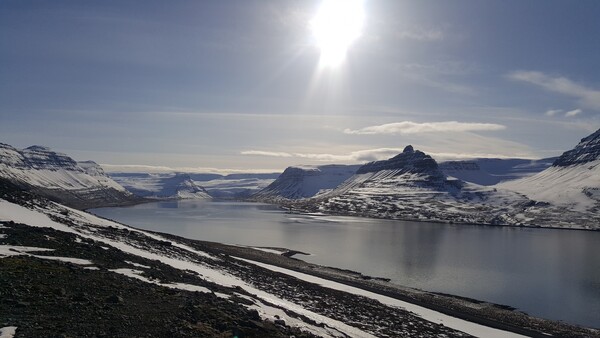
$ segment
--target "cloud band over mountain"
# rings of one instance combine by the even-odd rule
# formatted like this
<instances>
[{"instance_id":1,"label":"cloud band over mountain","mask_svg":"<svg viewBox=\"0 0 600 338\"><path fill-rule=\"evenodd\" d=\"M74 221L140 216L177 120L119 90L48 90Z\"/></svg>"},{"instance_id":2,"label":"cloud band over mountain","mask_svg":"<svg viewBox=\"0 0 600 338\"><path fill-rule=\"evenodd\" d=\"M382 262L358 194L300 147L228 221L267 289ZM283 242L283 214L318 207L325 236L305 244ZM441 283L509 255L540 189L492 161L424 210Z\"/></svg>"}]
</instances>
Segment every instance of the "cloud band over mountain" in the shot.
<instances>
[{"instance_id":1,"label":"cloud band over mountain","mask_svg":"<svg viewBox=\"0 0 600 338\"><path fill-rule=\"evenodd\" d=\"M345 128L344 133L349 134L360 134L364 135L377 134L410 134L434 132L459 132L482 131L493 131L507 129L504 125L488 123L470 123L453 121L439 122L433 122L419 123L408 121L399 122L372 126L354 130Z\"/></svg>"}]
</instances>

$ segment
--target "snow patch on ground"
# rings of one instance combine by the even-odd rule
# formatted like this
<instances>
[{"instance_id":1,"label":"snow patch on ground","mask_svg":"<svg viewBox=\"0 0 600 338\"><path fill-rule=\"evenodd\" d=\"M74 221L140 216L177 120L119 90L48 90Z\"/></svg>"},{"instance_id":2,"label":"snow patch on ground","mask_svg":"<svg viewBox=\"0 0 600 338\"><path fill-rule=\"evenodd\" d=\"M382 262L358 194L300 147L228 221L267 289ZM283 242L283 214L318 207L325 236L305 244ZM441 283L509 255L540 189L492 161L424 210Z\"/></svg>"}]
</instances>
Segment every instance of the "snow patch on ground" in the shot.
<instances>
[{"instance_id":1,"label":"snow patch on ground","mask_svg":"<svg viewBox=\"0 0 600 338\"><path fill-rule=\"evenodd\" d=\"M34 247L15 246L7 245L0 245L0 257L5 257L23 255L34 257L42 259L55 260L64 262L71 263L78 265L91 265L93 264L90 260L69 257L51 256L47 256L31 254L31 252L54 251L53 249Z\"/></svg>"},{"instance_id":2,"label":"snow patch on ground","mask_svg":"<svg viewBox=\"0 0 600 338\"><path fill-rule=\"evenodd\" d=\"M182 283L162 283L158 281L149 279L143 276L142 277L143 271L133 269L123 268L118 269L113 269L108 271L110 271L124 275L128 277L140 280L144 282L158 285L169 288L189 291L198 292L211 293L210 289L203 287L194 285Z\"/></svg>"},{"instance_id":3,"label":"snow patch on ground","mask_svg":"<svg viewBox=\"0 0 600 338\"><path fill-rule=\"evenodd\" d=\"M14 246L8 245L0 245L0 256L5 257L21 255L27 255L31 252L53 251L53 249L42 248L36 247Z\"/></svg>"},{"instance_id":4,"label":"snow patch on ground","mask_svg":"<svg viewBox=\"0 0 600 338\"><path fill-rule=\"evenodd\" d=\"M129 261L125 261L125 263L132 265L136 267L150 269L151 267L137 263Z\"/></svg>"},{"instance_id":5,"label":"snow patch on ground","mask_svg":"<svg viewBox=\"0 0 600 338\"><path fill-rule=\"evenodd\" d=\"M235 258L246 262L269 270L281 273L312 283L325 287L346 292L353 294L362 296L377 300L385 305L404 308L431 322L442 324L448 327L479 337L500 338L509 336L514 337L526 337L505 331L488 327L453 317L413 304L390 297L378 294L358 288L306 274L275 266L250 260L239 258Z\"/></svg>"},{"instance_id":6,"label":"snow patch on ground","mask_svg":"<svg viewBox=\"0 0 600 338\"><path fill-rule=\"evenodd\" d=\"M0 328L0 338L12 338L15 336L17 328L16 326L10 326L6 327Z\"/></svg>"}]
</instances>

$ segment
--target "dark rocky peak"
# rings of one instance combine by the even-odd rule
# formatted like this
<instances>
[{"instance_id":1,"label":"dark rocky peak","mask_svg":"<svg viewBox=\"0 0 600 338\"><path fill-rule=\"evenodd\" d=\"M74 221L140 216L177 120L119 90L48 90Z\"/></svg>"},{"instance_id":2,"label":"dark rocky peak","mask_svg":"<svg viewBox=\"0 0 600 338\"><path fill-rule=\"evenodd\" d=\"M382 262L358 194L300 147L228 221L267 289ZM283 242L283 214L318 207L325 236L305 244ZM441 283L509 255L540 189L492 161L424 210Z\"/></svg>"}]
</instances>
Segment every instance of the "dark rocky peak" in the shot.
<instances>
[{"instance_id":1,"label":"dark rocky peak","mask_svg":"<svg viewBox=\"0 0 600 338\"><path fill-rule=\"evenodd\" d=\"M553 166L563 167L567 166L583 164L597 160L600 160L600 128L598 131L582 139L578 145L573 149L565 152L553 163Z\"/></svg>"},{"instance_id":2,"label":"dark rocky peak","mask_svg":"<svg viewBox=\"0 0 600 338\"><path fill-rule=\"evenodd\" d=\"M408 173L419 173L431 175L443 175L439 169L435 160L430 156L418 150L417 151L410 145L405 148L403 152L387 160L370 162L364 165L357 170L357 174L376 172L384 170L399 170L399 174Z\"/></svg>"},{"instance_id":3,"label":"dark rocky peak","mask_svg":"<svg viewBox=\"0 0 600 338\"><path fill-rule=\"evenodd\" d=\"M29 166L34 169L46 169L53 170L64 169L69 170L82 171L82 169L78 167L77 162L65 154L55 152L47 147L35 145L22 150L21 152Z\"/></svg>"}]
</instances>

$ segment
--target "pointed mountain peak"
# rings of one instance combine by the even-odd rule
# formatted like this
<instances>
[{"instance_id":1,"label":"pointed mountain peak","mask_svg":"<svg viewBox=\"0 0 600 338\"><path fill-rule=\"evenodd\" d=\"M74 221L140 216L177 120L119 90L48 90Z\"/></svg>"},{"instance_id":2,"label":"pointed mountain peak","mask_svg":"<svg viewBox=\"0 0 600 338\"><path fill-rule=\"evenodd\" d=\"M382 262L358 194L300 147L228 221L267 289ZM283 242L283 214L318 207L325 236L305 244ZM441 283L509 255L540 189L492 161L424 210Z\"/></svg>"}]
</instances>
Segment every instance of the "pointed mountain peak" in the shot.
<instances>
[{"instance_id":1,"label":"pointed mountain peak","mask_svg":"<svg viewBox=\"0 0 600 338\"><path fill-rule=\"evenodd\" d=\"M410 144L404 148L403 152L387 160L371 162L366 164L359 168L357 174L381 171L382 170L399 170L400 173L408 172L417 173L424 173L432 175L442 175L435 160L428 155L418 150L415 150Z\"/></svg>"}]
</instances>

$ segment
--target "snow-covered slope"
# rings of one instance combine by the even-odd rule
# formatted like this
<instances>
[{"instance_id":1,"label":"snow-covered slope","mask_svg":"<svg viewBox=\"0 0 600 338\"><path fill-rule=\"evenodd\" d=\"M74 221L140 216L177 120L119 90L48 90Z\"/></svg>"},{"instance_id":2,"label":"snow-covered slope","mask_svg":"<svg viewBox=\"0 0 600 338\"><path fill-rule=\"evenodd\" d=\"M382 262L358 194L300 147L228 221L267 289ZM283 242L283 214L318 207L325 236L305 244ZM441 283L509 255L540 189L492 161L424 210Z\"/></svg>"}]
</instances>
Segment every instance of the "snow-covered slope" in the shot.
<instances>
[{"instance_id":1,"label":"snow-covered slope","mask_svg":"<svg viewBox=\"0 0 600 338\"><path fill-rule=\"evenodd\" d=\"M241 198L245 198L263 189L275 181L275 178L280 174L270 174L266 175L262 174L244 174L242 175L234 174L232 175L228 175L222 178L208 181L202 183L210 195L215 198L230 199Z\"/></svg>"},{"instance_id":2,"label":"snow-covered slope","mask_svg":"<svg viewBox=\"0 0 600 338\"><path fill-rule=\"evenodd\" d=\"M482 185L494 185L501 182L517 179L533 175L542 171L550 167L556 158L551 158L535 160L525 159L506 159L484 158L470 160L441 162L439 165L440 169L447 175L465 181Z\"/></svg>"},{"instance_id":3,"label":"snow-covered slope","mask_svg":"<svg viewBox=\"0 0 600 338\"><path fill-rule=\"evenodd\" d=\"M115 205L131 201L134 197L120 185L105 175L101 168L95 163L91 161L78 163L67 155L55 152L46 147L34 146L21 150L15 148L9 145L0 143L0 177L21 186L32 190L46 197L80 208L108 205Z\"/></svg>"},{"instance_id":4,"label":"snow-covered slope","mask_svg":"<svg viewBox=\"0 0 600 338\"><path fill-rule=\"evenodd\" d=\"M160 199L212 199L203 187L192 180L189 174L182 173L172 174L119 173L112 173L111 178L118 182L131 192L140 197Z\"/></svg>"},{"instance_id":5,"label":"snow-covered slope","mask_svg":"<svg viewBox=\"0 0 600 338\"><path fill-rule=\"evenodd\" d=\"M226 176L217 174L179 173L180 174L166 173L157 174L143 173L136 173L114 172L109 174L111 178L118 182L130 191L138 196L166 198L178 198L177 193L173 193L173 184L178 185L177 180L183 177L187 180L190 179L200 189L207 193L210 197L227 199L242 198L249 196L271 184L279 174L272 173L268 174L259 173L253 174L231 174ZM191 197L192 198L206 198L201 196Z\"/></svg>"},{"instance_id":6,"label":"snow-covered slope","mask_svg":"<svg viewBox=\"0 0 600 338\"><path fill-rule=\"evenodd\" d=\"M297 166L289 167L272 183L267 187L252 196L252 199L257 200L271 201L281 199L299 199L312 197L329 191L336 188L343 182L354 174L361 165L324 165L322 166Z\"/></svg>"},{"instance_id":7,"label":"snow-covered slope","mask_svg":"<svg viewBox=\"0 0 600 338\"><path fill-rule=\"evenodd\" d=\"M388 160L369 163L360 168L355 174L332 191L309 199L284 203L286 207L295 208L306 211L353 215L369 217L478 224L529 225L552 227L598 229L600 225L598 216L532 201L521 193L502 188L478 185L444 175L435 161L428 155L409 146L402 153Z\"/></svg>"},{"instance_id":8,"label":"snow-covered slope","mask_svg":"<svg viewBox=\"0 0 600 338\"><path fill-rule=\"evenodd\" d=\"M575 148L564 153L555 161L551 167L533 176L518 180L499 184L498 187L509 189L519 192L534 200L546 202L576 210L600 213L600 129L582 140Z\"/></svg>"},{"instance_id":9,"label":"snow-covered slope","mask_svg":"<svg viewBox=\"0 0 600 338\"><path fill-rule=\"evenodd\" d=\"M439 168L435 160L426 154L408 145L402 153L388 160L368 163L357 170L356 174L332 191L312 199L311 202L317 204L320 211L352 214L375 217L430 220L449 222L486 223L490 224L519 223L502 212L490 212L515 203L527 203L526 199L514 193L477 185L446 177Z\"/></svg>"}]
</instances>

